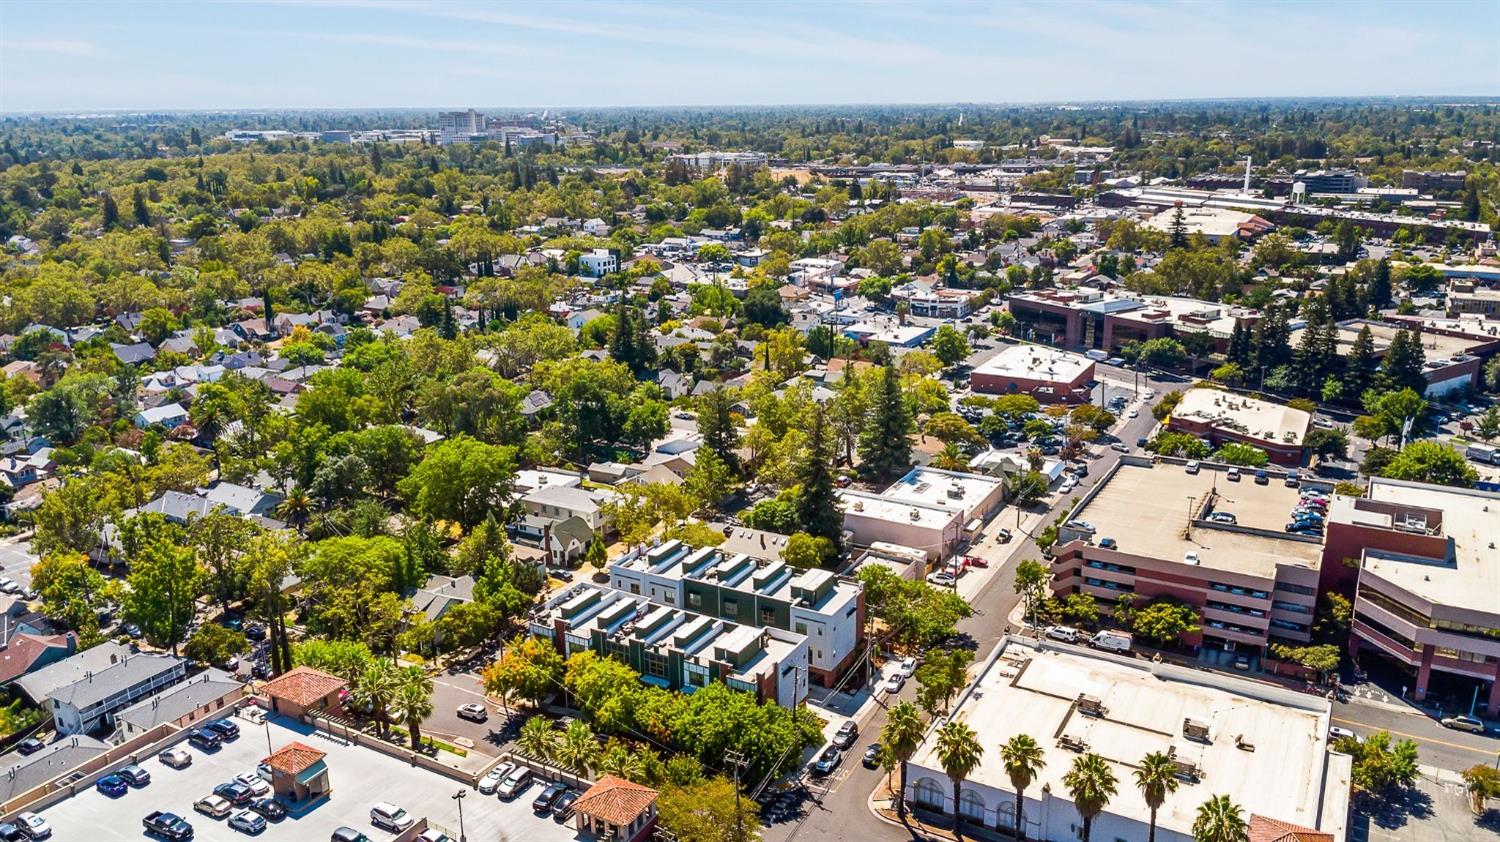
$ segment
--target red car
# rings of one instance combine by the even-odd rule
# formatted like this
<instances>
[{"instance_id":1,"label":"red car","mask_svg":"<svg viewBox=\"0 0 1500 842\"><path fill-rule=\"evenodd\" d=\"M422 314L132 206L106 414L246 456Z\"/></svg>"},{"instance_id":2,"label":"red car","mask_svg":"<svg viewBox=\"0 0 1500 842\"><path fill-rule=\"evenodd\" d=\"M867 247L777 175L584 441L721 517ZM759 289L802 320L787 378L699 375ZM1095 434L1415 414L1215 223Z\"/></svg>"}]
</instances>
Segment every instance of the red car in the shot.
<instances>
[{"instance_id":1,"label":"red car","mask_svg":"<svg viewBox=\"0 0 1500 842\"><path fill-rule=\"evenodd\" d=\"M967 567L968 566L979 568L988 568L989 564L988 560L980 557L972 556L965 556L964 561Z\"/></svg>"}]
</instances>

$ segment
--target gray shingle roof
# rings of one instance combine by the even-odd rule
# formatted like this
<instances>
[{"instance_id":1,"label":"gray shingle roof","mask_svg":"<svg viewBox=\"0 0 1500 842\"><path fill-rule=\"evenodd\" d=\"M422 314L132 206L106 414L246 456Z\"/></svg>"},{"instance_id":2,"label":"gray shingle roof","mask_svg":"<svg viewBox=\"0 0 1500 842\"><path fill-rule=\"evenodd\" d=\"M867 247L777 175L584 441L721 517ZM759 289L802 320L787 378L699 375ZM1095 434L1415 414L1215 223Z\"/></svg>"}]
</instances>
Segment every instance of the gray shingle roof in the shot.
<instances>
[{"instance_id":1,"label":"gray shingle roof","mask_svg":"<svg viewBox=\"0 0 1500 842\"><path fill-rule=\"evenodd\" d=\"M99 672L130 655L128 648L113 642L106 642L76 654L17 679L16 684L35 702L39 703L58 687L81 680L88 672Z\"/></svg>"},{"instance_id":2,"label":"gray shingle roof","mask_svg":"<svg viewBox=\"0 0 1500 842\"><path fill-rule=\"evenodd\" d=\"M7 801L65 774L108 750L107 744L97 739L79 734L53 744L42 751L27 757L12 752L0 759L0 801Z\"/></svg>"},{"instance_id":3,"label":"gray shingle roof","mask_svg":"<svg viewBox=\"0 0 1500 842\"><path fill-rule=\"evenodd\" d=\"M50 699L73 706L81 710L171 670L183 668L184 660L170 655L150 653L136 653L98 672L88 673L81 679L53 689L46 697Z\"/></svg>"},{"instance_id":4,"label":"gray shingle roof","mask_svg":"<svg viewBox=\"0 0 1500 842\"><path fill-rule=\"evenodd\" d=\"M175 721L200 707L223 697L245 684L227 673L217 669L209 669L187 681L175 685L155 695L141 700L117 713L116 718L143 730L149 729L160 723Z\"/></svg>"}]
</instances>

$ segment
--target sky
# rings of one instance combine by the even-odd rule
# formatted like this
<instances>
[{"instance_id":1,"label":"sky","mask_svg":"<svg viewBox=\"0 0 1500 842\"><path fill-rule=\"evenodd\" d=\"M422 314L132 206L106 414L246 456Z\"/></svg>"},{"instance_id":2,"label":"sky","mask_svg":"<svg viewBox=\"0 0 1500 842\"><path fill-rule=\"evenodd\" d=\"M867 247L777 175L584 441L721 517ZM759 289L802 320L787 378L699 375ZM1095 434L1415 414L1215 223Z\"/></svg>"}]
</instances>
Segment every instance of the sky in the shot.
<instances>
[{"instance_id":1,"label":"sky","mask_svg":"<svg viewBox=\"0 0 1500 842\"><path fill-rule=\"evenodd\" d=\"M0 111L80 111L170 109L739 105L965 102L1002 103L1259 97L1500 94L1500 1L1440 0L1433 2L1148 2L1144 0L1035 2L696 2L464 2L457 0L265 0L261 2L0 0Z\"/></svg>"}]
</instances>

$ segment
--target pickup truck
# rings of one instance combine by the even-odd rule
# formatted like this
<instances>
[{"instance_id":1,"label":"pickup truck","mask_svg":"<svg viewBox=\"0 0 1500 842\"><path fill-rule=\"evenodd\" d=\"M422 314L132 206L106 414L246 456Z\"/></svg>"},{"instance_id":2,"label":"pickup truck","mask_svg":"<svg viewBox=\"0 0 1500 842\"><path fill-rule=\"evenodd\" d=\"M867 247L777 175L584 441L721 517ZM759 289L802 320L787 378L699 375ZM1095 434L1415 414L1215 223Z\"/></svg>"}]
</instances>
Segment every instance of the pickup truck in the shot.
<instances>
[{"instance_id":1,"label":"pickup truck","mask_svg":"<svg viewBox=\"0 0 1500 842\"><path fill-rule=\"evenodd\" d=\"M162 811L154 811L143 818L143 824L147 834L169 840L191 840L194 836L193 827L187 821L173 813Z\"/></svg>"}]
</instances>

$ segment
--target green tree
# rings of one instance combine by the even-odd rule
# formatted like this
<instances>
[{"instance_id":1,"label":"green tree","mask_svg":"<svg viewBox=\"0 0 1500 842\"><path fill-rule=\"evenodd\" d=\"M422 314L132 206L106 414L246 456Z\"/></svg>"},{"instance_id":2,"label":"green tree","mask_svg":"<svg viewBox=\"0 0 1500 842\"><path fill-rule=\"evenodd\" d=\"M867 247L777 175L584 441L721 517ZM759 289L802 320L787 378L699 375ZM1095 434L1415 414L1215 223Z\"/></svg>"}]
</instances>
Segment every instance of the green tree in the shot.
<instances>
[{"instance_id":1,"label":"green tree","mask_svg":"<svg viewBox=\"0 0 1500 842\"><path fill-rule=\"evenodd\" d=\"M375 721L381 738L386 738L389 732L390 718L390 707L401 687L401 675L399 670L392 662L382 659L371 659L355 677L349 686L350 699L356 708L367 711Z\"/></svg>"},{"instance_id":2,"label":"green tree","mask_svg":"<svg viewBox=\"0 0 1500 842\"><path fill-rule=\"evenodd\" d=\"M1500 408L1492 406L1480 416L1476 425L1476 431L1480 437L1488 441L1492 441L1500 436Z\"/></svg>"},{"instance_id":3,"label":"green tree","mask_svg":"<svg viewBox=\"0 0 1500 842\"><path fill-rule=\"evenodd\" d=\"M1035 625L1035 614L1037 606L1047 593L1051 575L1046 566L1034 559L1024 559L1017 564L1015 574L1014 589L1022 598L1026 606L1025 611Z\"/></svg>"},{"instance_id":4,"label":"green tree","mask_svg":"<svg viewBox=\"0 0 1500 842\"><path fill-rule=\"evenodd\" d=\"M562 765L575 773L579 778L590 773L598 759L600 750L597 740L587 724L579 720L575 720L567 726L555 751L554 756Z\"/></svg>"},{"instance_id":5,"label":"green tree","mask_svg":"<svg viewBox=\"0 0 1500 842\"><path fill-rule=\"evenodd\" d=\"M1038 773L1045 768L1045 752L1033 738L1025 734L1016 734L999 747L1004 769L1016 793L1014 837L1018 842L1024 838L1024 792L1035 780Z\"/></svg>"},{"instance_id":6,"label":"green tree","mask_svg":"<svg viewBox=\"0 0 1500 842\"><path fill-rule=\"evenodd\" d=\"M723 776L716 777L684 786L670 785L663 788L658 800L660 826L680 842L758 842L761 838L761 824L754 800L739 797L733 781Z\"/></svg>"},{"instance_id":7,"label":"green tree","mask_svg":"<svg viewBox=\"0 0 1500 842\"><path fill-rule=\"evenodd\" d=\"M397 487L413 513L421 517L452 520L467 529L477 525L492 510L503 507L509 499L516 472L515 448L490 445L462 435L440 443L428 451L426 456Z\"/></svg>"},{"instance_id":8,"label":"green tree","mask_svg":"<svg viewBox=\"0 0 1500 842\"><path fill-rule=\"evenodd\" d=\"M128 586L123 605L126 617L139 624L151 641L170 648L174 655L195 610L195 601L201 590L202 572L181 529L154 513L134 517L122 523L121 538L129 563Z\"/></svg>"},{"instance_id":9,"label":"green tree","mask_svg":"<svg viewBox=\"0 0 1500 842\"><path fill-rule=\"evenodd\" d=\"M721 461L737 474L741 468L737 451L740 444L740 435L734 419L735 394L730 390L718 386L698 397L698 408L697 423L704 447L717 455Z\"/></svg>"},{"instance_id":10,"label":"green tree","mask_svg":"<svg viewBox=\"0 0 1500 842\"><path fill-rule=\"evenodd\" d=\"M805 532L798 531L789 536L782 552L782 558L793 567L804 569L823 567L836 560L836 551L831 541L821 536L813 536Z\"/></svg>"},{"instance_id":11,"label":"green tree","mask_svg":"<svg viewBox=\"0 0 1500 842\"><path fill-rule=\"evenodd\" d=\"M1474 803L1475 810L1482 813L1486 799L1500 796L1500 771L1490 765L1481 763L1470 767L1461 773L1466 789Z\"/></svg>"},{"instance_id":12,"label":"green tree","mask_svg":"<svg viewBox=\"0 0 1500 842\"><path fill-rule=\"evenodd\" d=\"M422 667L413 665L401 668L396 691L390 702L391 716L407 728L412 751L419 751L421 744L420 724L434 713L433 690L433 681Z\"/></svg>"},{"instance_id":13,"label":"green tree","mask_svg":"<svg viewBox=\"0 0 1500 842\"><path fill-rule=\"evenodd\" d=\"M482 675L485 692L507 699L514 694L531 701L535 707L540 707L544 699L560 686L563 675L563 659L551 644L530 636L519 636L507 645L500 659L485 669Z\"/></svg>"},{"instance_id":14,"label":"green tree","mask_svg":"<svg viewBox=\"0 0 1500 842\"><path fill-rule=\"evenodd\" d=\"M234 631L216 623L206 623L198 628L187 641L184 647L184 655L188 658L209 664L222 665L232 657L243 654L249 650L249 641L243 633Z\"/></svg>"},{"instance_id":15,"label":"green tree","mask_svg":"<svg viewBox=\"0 0 1500 842\"><path fill-rule=\"evenodd\" d=\"M940 710L946 712L952 699L968 682L968 668L974 656L969 649L936 649L928 653L916 671L915 677L919 685L918 702L930 715L934 715Z\"/></svg>"},{"instance_id":16,"label":"green tree","mask_svg":"<svg viewBox=\"0 0 1500 842\"><path fill-rule=\"evenodd\" d=\"M1151 752L1141 759L1134 773L1136 784L1149 809L1149 819L1148 842L1154 842L1158 811L1165 801L1167 796L1175 792L1179 786L1176 764L1170 756L1163 752Z\"/></svg>"},{"instance_id":17,"label":"green tree","mask_svg":"<svg viewBox=\"0 0 1500 842\"><path fill-rule=\"evenodd\" d=\"M1081 842L1089 842L1094 819L1117 793L1117 781L1107 762L1098 754L1088 753L1074 759L1069 771L1064 775L1062 781L1082 819Z\"/></svg>"},{"instance_id":18,"label":"green tree","mask_svg":"<svg viewBox=\"0 0 1500 842\"><path fill-rule=\"evenodd\" d=\"M795 499L796 522L802 531L817 538L825 539L832 543L835 554L842 549L843 518L839 504L832 467L832 443L829 438L824 409L820 404L814 408L805 454L797 472L798 490Z\"/></svg>"},{"instance_id":19,"label":"green tree","mask_svg":"<svg viewBox=\"0 0 1500 842\"><path fill-rule=\"evenodd\" d=\"M1419 333L1414 335L1406 330L1399 330L1392 339L1381 362L1379 379L1386 391L1409 389L1420 395L1424 393L1427 385L1425 370L1425 353L1422 347Z\"/></svg>"},{"instance_id":20,"label":"green tree","mask_svg":"<svg viewBox=\"0 0 1500 842\"><path fill-rule=\"evenodd\" d=\"M1446 444L1434 441L1416 441L1405 445L1379 472L1380 477L1468 488L1473 487L1478 480L1478 473L1458 450Z\"/></svg>"},{"instance_id":21,"label":"green tree","mask_svg":"<svg viewBox=\"0 0 1500 842\"><path fill-rule=\"evenodd\" d=\"M1344 385L1342 394L1356 398L1363 395L1374 383L1379 364L1376 358L1372 333L1368 325L1361 327L1346 356L1342 381Z\"/></svg>"},{"instance_id":22,"label":"green tree","mask_svg":"<svg viewBox=\"0 0 1500 842\"><path fill-rule=\"evenodd\" d=\"M885 366L872 398L872 406L863 428L859 441L860 473L871 479L887 479L905 471L911 463L911 436L914 430L914 422L894 366Z\"/></svg>"},{"instance_id":23,"label":"green tree","mask_svg":"<svg viewBox=\"0 0 1500 842\"><path fill-rule=\"evenodd\" d=\"M1272 644L1271 649L1277 658L1293 662L1318 672L1321 681L1329 673L1338 668L1341 658L1340 646L1330 644L1322 644L1304 647L1294 647L1281 644Z\"/></svg>"},{"instance_id":24,"label":"green tree","mask_svg":"<svg viewBox=\"0 0 1500 842\"><path fill-rule=\"evenodd\" d=\"M694 465L688 472L684 480L684 486L695 502L699 511L717 512L725 499L736 490L737 484L732 469L720 459L714 451L704 447L697 455Z\"/></svg>"},{"instance_id":25,"label":"green tree","mask_svg":"<svg viewBox=\"0 0 1500 842\"><path fill-rule=\"evenodd\" d=\"M1215 451L1213 457L1216 461L1226 464L1260 468L1269 463L1269 456L1265 450L1254 446L1235 442L1226 442Z\"/></svg>"},{"instance_id":26,"label":"green tree","mask_svg":"<svg viewBox=\"0 0 1500 842\"><path fill-rule=\"evenodd\" d=\"M55 551L44 556L31 567L32 587L41 598L42 612L48 618L78 632L82 644L87 645L97 639L99 629L97 611L106 604L110 592L105 579L93 566L85 554L66 551Z\"/></svg>"},{"instance_id":27,"label":"green tree","mask_svg":"<svg viewBox=\"0 0 1500 842\"><path fill-rule=\"evenodd\" d=\"M1249 828L1241 807L1233 802L1228 795L1219 794L1213 796L1199 807L1192 828L1195 842L1249 842Z\"/></svg>"},{"instance_id":28,"label":"green tree","mask_svg":"<svg viewBox=\"0 0 1500 842\"><path fill-rule=\"evenodd\" d=\"M1170 598L1160 598L1134 611L1130 623L1132 631L1162 646L1174 644L1181 635L1197 631L1199 616L1197 610L1190 605Z\"/></svg>"},{"instance_id":29,"label":"green tree","mask_svg":"<svg viewBox=\"0 0 1500 842\"><path fill-rule=\"evenodd\" d=\"M881 730L879 743L882 751L899 766L899 783L897 801L898 816L904 821L906 814L905 796L909 761L922 742L926 725L917 707L908 701L900 701L893 705L888 712L887 719Z\"/></svg>"},{"instance_id":30,"label":"green tree","mask_svg":"<svg viewBox=\"0 0 1500 842\"><path fill-rule=\"evenodd\" d=\"M517 746L524 753L542 761L553 760L560 745L561 735L551 720L543 716L534 716L524 721L517 738Z\"/></svg>"},{"instance_id":31,"label":"green tree","mask_svg":"<svg viewBox=\"0 0 1500 842\"><path fill-rule=\"evenodd\" d=\"M951 721L941 726L936 735L936 755L945 773L953 783L953 825L955 836L962 837L961 798L962 783L974 769L980 765L984 749L973 730L966 724L960 721Z\"/></svg>"},{"instance_id":32,"label":"green tree","mask_svg":"<svg viewBox=\"0 0 1500 842\"><path fill-rule=\"evenodd\" d=\"M951 325L946 323L939 326L932 340L933 353L942 361L945 366L953 366L967 357L971 352L968 342L964 334Z\"/></svg>"},{"instance_id":33,"label":"green tree","mask_svg":"<svg viewBox=\"0 0 1500 842\"><path fill-rule=\"evenodd\" d=\"M1314 429L1309 431L1304 439L1304 445L1315 459L1319 461L1326 461L1330 459L1342 459L1347 458L1348 450L1348 434L1342 429Z\"/></svg>"}]
</instances>

